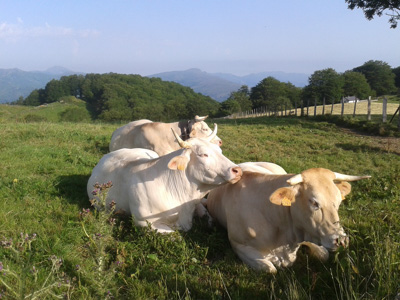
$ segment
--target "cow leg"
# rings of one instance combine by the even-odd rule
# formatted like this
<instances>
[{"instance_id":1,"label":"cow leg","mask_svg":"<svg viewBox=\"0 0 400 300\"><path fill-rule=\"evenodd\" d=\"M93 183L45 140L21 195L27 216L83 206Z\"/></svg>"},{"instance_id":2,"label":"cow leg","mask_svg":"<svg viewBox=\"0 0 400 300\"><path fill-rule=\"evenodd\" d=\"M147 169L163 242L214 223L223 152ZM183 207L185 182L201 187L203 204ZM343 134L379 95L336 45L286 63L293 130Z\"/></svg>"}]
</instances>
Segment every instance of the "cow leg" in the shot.
<instances>
[{"instance_id":1,"label":"cow leg","mask_svg":"<svg viewBox=\"0 0 400 300\"><path fill-rule=\"evenodd\" d=\"M173 229L166 224L165 223L157 222L157 221L151 224L151 228L155 230L160 233L165 234L173 233L174 231Z\"/></svg>"},{"instance_id":2,"label":"cow leg","mask_svg":"<svg viewBox=\"0 0 400 300\"><path fill-rule=\"evenodd\" d=\"M196 202L198 201L193 201L189 202L188 202L181 205L180 210L178 214L178 219L175 225L180 230L186 231L190 230L192 226L193 218L196 206L197 205L192 202Z\"/></svg>"},{"instance_id":3,"label":"cow leg","mask_svg":"<svg viewBox=\"0 0 400 300\"><path fill-rule=\"evenodd\" d=\"M231 240L231 244L233 249L240 259L252 268L256 270L261 270L265 271L276 274L277 270L270 260L267 258L260 252L253 247L237 243Z\"/></svg>"},{"instance_id":4,"label":"cow leg","mask_svg":"<svg viewBox=\"0 0 400 300\"><path fill-rule=\"evenodd\" d=\"M208 221L208 226L211 227L213 223L213 218L211 216L203 203L204 198L202 201L202 203L196 204L195 215L196 215L201 218L204 218L202 217L206 216Z\"/></svg>"}]
</instances>

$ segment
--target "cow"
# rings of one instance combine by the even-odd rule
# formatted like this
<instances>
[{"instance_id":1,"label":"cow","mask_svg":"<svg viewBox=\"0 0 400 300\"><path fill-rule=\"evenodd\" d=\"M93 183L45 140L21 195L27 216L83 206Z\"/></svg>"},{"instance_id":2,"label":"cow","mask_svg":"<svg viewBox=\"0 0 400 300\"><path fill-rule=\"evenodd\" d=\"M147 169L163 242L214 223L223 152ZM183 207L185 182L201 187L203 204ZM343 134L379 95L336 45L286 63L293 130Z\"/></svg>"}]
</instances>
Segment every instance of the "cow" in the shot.
<instances>
[{"instance_id":1,"label":"cow","mask_svg":"<svg viewBox=\"0 0 400 300\"><path fill-rule=\"evenodd\" d=\"M324 261L329 257L329 251L334 251L341 245L346 247L348 243L348 238L339 222L338 210L342 200L351 190L351 185L346 181L357 181L371 176L354 176L337 173L321 168L313 168L304 171L299 174L284 174L274 175L251 171L243 171L242 179L235 184L218 187L210 192L207 199L203 201L212 217L227 229L228 237L234 251L240 259L253 268L273 273L277 272L277 267L287 267L292 265L296 259L296 254L300 246L304 245L310 248L311 254Z\"/></svg>"},{"instance_id":2,"label":"cow","mask_svg":"<svg viewBox=\"0 0 400 300\"><path fill-rule=\"evenodd\" d=\"M164 156L160 156L152 150L139 148L131 149L126 148L114 151L105 155L94 168L87 184L87 190L89 197L93 197L93 187L98 183L112 182L113 186L106 195L106 204L111 203L113 199L116 204L115 209L133 215L136 225L145 226L150 223L152 228L162 233L169 233L176 229L186 231L191 228L195 207L210 190L226 183L235 183L241 178L242 172L240 168L223 155L220 148L216 144L209 142L216 136L217 130L216 123L214 131L207 139L192 138L186 141L182 140L174 130L173 133L182 149L173 152Z\"/></svg>"},{"instance_id":3,"label":"cow","mask_svg":"<svg viewBox=\"0 0 400 300\"><path fill-rule=\"evenodd\" d=\"M202 117L196 116L191 120L171 123L153 122L149 120L139 120L131 122L115 130L112 135L109 147L109 151L113 151L124 148L143 148L152 150L161 156L180 149L179 145L175 140L171 132L171 128L180 133L181 140L185 140L195 137L200 138L206 138L213 132L204 121L208 117L206 116ZM217 136L211 141L220 146L222 145L222 140Z\"/></svg>"},{"instance_id":4,"label":"cow","mask_svg":"<svg viewBox=\"0 0 400 300\"><path fill-rule=\"evenodd\" d=\"M247 171L251 172L255 172L267 174L287 174L287 172L280 166L276 164L268 162L246 162L238 164L241 168L243 172Z\"/></svg>"}]
</instances>

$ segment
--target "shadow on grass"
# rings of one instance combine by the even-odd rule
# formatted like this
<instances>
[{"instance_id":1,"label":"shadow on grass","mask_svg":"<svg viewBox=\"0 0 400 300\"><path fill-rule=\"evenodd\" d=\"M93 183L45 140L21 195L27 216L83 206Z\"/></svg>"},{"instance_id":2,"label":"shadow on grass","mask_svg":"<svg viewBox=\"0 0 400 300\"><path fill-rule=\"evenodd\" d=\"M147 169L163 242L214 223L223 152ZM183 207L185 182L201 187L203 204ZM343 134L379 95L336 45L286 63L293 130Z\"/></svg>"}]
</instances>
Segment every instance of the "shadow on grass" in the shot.
<instances>
[{"instance_id":1,"label":"shadow on grass","mask_svg":"<svg viewBox=\"0 0 400 300\"><path fill-rule=\"evenodd\" d=\"M86 175L76 175L60 176L57 178L57 182L56 187L59 191L59 195L68 200L71 204L77 204L81 208L86 208L90 207L90 203L88 198L86 189L88 180L90 176L90 174Z\"/></svg>"},{"instance_id":2,"label":"shadow on grass","mask_svg":"<svg viewBox=\"0 0 400 300\"><path fill-rule=\"evenodd\" d=\"M352 151L356 153L374 152L381 153L392 153L400 156L400 149L394 149L394 147L389 147L388 151L382 148L365 145L358 145L347 143L342 143L334 145L337 147L347 151Z\"/></svg>"}]
</instances>

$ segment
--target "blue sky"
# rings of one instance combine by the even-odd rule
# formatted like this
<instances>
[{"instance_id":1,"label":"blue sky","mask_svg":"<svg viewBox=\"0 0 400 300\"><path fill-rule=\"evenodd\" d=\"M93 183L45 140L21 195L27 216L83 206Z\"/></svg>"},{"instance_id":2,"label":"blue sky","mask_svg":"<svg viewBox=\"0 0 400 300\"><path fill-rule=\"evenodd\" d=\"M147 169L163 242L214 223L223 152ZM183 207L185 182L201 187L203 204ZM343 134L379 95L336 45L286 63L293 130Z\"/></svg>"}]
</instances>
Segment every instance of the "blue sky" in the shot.
<instances>
[{"instance_id":1,"label":"blue sky","mask_svg":"<svg viewBox=\"0 0 400 300\"><path fill-rule=\"evenodd\" d=\"M386 16L369 21L365 19L361 10L349 10L344 0L325 1L321 0L240 0L132 0L96 1L86 0L18 1L0 0L0 68L18 68L26 71L43 70L55 66L62 66L73 71L103 73L109 72L148 75L162 72L198 68L207 72L221 72L239 75L268 71L279 71L311 74L315 71L330 68L343 72L358 66L369 60L383 60L393 67L400 67L400 28L391 29Z\"/></svg>"}]
</instances>

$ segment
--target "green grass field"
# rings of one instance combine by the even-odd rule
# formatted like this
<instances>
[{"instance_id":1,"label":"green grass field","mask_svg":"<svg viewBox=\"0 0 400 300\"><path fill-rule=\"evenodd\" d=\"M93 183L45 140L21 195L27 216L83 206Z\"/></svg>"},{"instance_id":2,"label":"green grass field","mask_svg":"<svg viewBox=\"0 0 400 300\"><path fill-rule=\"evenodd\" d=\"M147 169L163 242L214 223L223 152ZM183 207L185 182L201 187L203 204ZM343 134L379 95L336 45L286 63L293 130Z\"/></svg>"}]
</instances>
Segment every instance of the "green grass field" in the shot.
<instances>
[{"instance_id":1,"label":"green grass field","mask_svg":"<svg viewBox=\"0 0 400 300\"><path fill-rule=\"evenodd\" d=\"M353 183L351 193L343 203L339 211L342 223L350 238L350 247L331 254L328 263L322 263L308 256L306 249L301 249L294 267L278 270L276 276L251 270L238 259L231 249L225 230L217 225L209 229L205 220L196 219L192 231L161 235L144 228L135 227L129 218L109 215L92 209L86 194L86 184L93 168L107 151L111 133L120 125L58 122L53 114L46 115L46 121L29 120L17 118L24 108L0 105L0 296L5 299L180 299L393 299L400 291L400 138L358 135L327 122L317 122L307 118L261 118L230 120L216 120L219 126L218 135L224 140L223 153L234 162L257 161L269 161L279 164L290 173L297 173L310 167L325 167L337 172L355 175L372 175L371 179Z\"/></svg>"}]
</instances>

